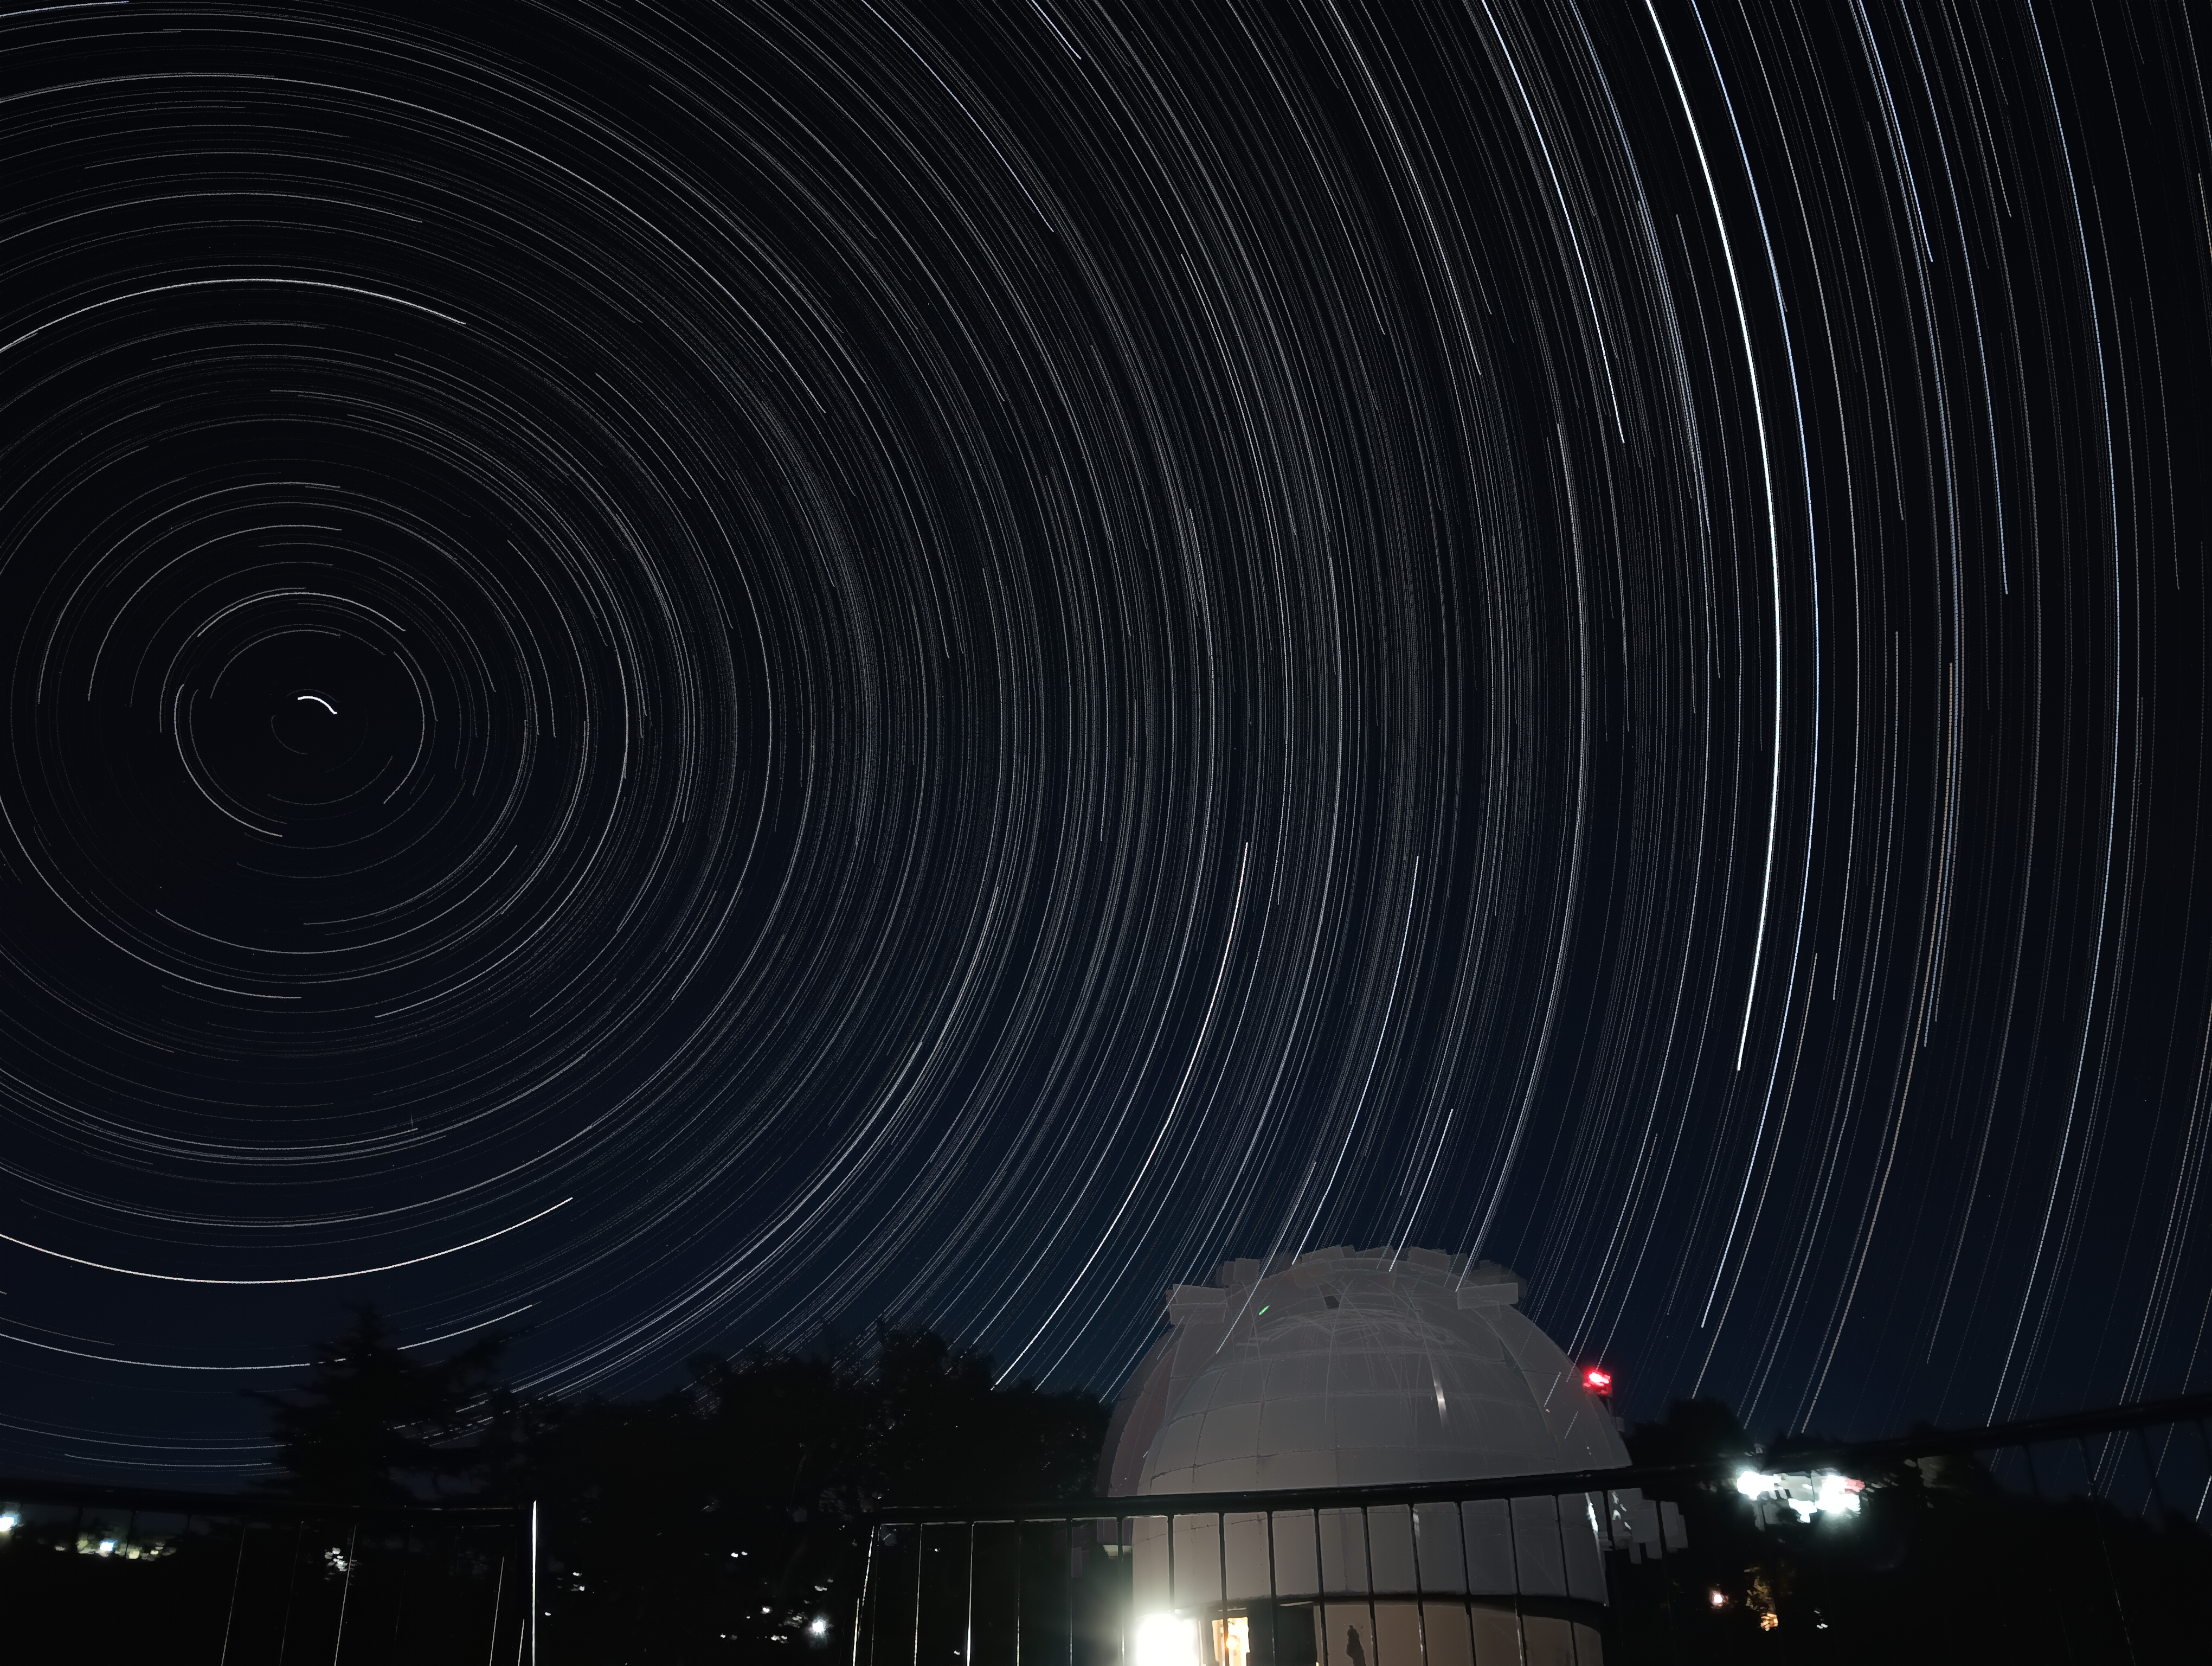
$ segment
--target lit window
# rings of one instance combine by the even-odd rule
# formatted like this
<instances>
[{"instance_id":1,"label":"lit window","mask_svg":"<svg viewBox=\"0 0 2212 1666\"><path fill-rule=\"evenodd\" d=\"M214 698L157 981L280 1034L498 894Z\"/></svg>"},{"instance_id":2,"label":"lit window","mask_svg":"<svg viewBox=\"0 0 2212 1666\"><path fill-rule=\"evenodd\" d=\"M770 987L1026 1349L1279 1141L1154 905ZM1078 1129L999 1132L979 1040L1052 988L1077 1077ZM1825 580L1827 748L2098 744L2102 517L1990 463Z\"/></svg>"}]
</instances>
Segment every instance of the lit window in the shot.
<instances>
[{"instance_id":1,"label":"lit window","mask_svg":"<svg viewBox=\"0 0 2212 1666\"><path fill-rule=\"evenodd\" d=\"M1249 1620L1243 1615L1213 1621L1214 1666L1250 1666Z\"/></svg>"}]
</instances>

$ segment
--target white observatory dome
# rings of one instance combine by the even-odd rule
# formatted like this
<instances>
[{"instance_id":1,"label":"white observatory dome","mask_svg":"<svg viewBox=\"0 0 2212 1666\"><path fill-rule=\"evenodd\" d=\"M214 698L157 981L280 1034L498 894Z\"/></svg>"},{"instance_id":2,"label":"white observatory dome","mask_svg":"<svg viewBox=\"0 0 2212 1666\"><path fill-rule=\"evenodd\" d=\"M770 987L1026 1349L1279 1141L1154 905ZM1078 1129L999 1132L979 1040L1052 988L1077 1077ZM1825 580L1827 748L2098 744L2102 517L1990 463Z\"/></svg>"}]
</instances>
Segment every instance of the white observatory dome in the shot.
<instances>
[{"instance_id":1,"label":"white observatory dome","mask_svg":"<svg viewBox=\"0 0 2212 1666\"><path fill-rule=\"evenodd\" d=\"M1133 1558L1133 1602L1163 1638L1210 1626L1211 1644L1177 1645L1160 1658L1245 1661L1249 1640L1290 1626L1316 1651L1294 1658L1429 1663L1427 1666L1584 1666L1600 1657L1598 1612L1607 1597L1603 1553L1657 1534L1627 1519L1652 1512L1638 1493L1613 1491L1391 1505L1358 1502L1284 1512L1155 1515L1175 1496L1474 1481L1613 1468L1631 1462L1608 1406L1586 1390L1576 1365L1517 1308L1526 1284L1509 1269L1421 1249L1330 1249L1297 1257L1224 1262L1211 1286L1172 1287L1165 1302L1172 1326L1137 1368L1117 1403L1102 1458L1098 1493L1133 1500L1128 1516L1103 1524Z\"/></svg>"},{"instance_id":2,"label":"white observatory dome","mask_svg":"<svg viewBox=\"0 0 2212 1666\"><path fill-rule=\"evenodd\" d=\"M1139 1365L1117 1406L1099 1481L1106 1495L1373 1485L1545 1474L1626 1465L1630 1461L1608 1408L1583 1389L1577 1369L1517 1307L1524 1282L1506 1269L1425 1250L1318 1250L1266 1269L1256 1261L1224 1262L1211 1286L1176 1286L1167 1300L1174 1327Z\"/></svg>"}]
</instances>

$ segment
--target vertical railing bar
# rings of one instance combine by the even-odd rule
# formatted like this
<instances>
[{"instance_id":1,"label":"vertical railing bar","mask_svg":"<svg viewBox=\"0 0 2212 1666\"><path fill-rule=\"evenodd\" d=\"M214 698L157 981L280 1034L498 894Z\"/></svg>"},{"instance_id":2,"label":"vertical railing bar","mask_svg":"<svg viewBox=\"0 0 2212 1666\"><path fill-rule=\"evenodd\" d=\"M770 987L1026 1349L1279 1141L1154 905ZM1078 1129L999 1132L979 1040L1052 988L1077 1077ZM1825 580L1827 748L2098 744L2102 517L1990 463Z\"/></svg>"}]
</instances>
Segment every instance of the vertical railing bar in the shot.
<instances>
[{"instance_id":1,"label":"vertical railing bar","mask_svg":"<svg viewBox=\"0 0 2212 1666\"><path fill-rule=\"evenodd\" d=\"M1527 1642L1521 1602L1522 1591L1518 1564L1517 1518L1514 1507L1515 1500L1509 1499L1505 1500L1505 1524L1512 1582L1512 1611L1515 1626L1516 1651L1524 1663L1527 1658Z\"/></svg>"},{"instance_id":2,"label":"vertical railing bar","mask_svg":"<svg viewBox=\"0 0 2212 1666\"><path fill-rule=\"evenodd\" d=\"M872 1579L873 1561L880 1529L872 1523L868 1529L862 1588L856 1602L852 1644L851 1666L860 1666L860 1650ZM872 1662L873 1652L872 1639L870 1654ZM536 1508L533 1504L533 1521Z\"/></svg>"},{"instance_id":3,"label":"vertical railing bar","mask_svg":"<svg viewBox=\"0 0 2212 1666\"><path fill-rule=\"evenodd\" d=\"M1473 1623L1473 1590L1472 1565L1468 1559L1464 1509L1465 1499L1452 1502L1459 1523L1459 1535L1462 1549L1463 1607L1468 1636L1469 1658L1473 1660L1474 1652L1474 1637Z\"/></svg>"},{"instance_id":4,"label":"vertical railing bar","mask_svg":"<svg viewBox=\"0 0 2212 1666\"><path fill-rule=\"evenodd\" d=\"M2107 1573L2108 1585L2130 1661L2136 1658L2132 1641L2131 1631L2118 1588L2116 1572L2113 1566L2101 1517L2097 1507L2099 1501L2092 1476L2087 1505L2093 1524L2096 1531ZM2089 1462L2085 1437L2077 1435L2075 1439L2087 1473Z\"/></svg>"},{"instance_id":5,"label":"vertical railing bar","mask_svg":"<svg viewBox=\"0 0 2212 1666\"><path fill-rule=\"evenodd\" d=\"M1420 1564L1421 1555L1419 1504L1408 1505L1410 1535L1413 1550L1413 1562L1416 1605L1417 1635L1422 1666L1428 1666L1430 1653L1426 1643L1424 1589Z\"/></svg>"},{"instance_id":6,"label":"vertical railing bar","mask_svg":"<svg viewBox=\"0 0 2212 1666\"><path fill-rule=\"evenodd\" d=\"M503 1593L505 1564L508 1558L502 1554L499 1561L487 1655L487 1666L491 1666L496 1657L497 1644L497 1631Z\"/></svg>"},{"instance_id":7,"label":"vertical railing bar","mask_svg":"<svg viewBox=\"0 0 2212 1666\"><path fill-rule=\"evenodd\" d=\"M523 1624L518 1626L517 1643L514 1657L514 1666L525 1666L526 1651L530 1641L529 1627L533 1622L532 1614L533 1580L531 1576L534 1570L526 1564L521 1582L521 1596L526 1606Z\"/></svg>"},{"instance_id":8,"label":"vertical railing bar","mask_svg":"<svg viewBox=\"0 0 2212 1666\"><path fill-rule=\"evenodd\" d=\"M975 1576L977 1522L971 1517L968 1523L965 1614L963 1651L961 1657L964 1666L973 1662L973 1633Z\"/></svg>"},{"instance_id":9,"label":"vertical railing bar","mask_svg":"<svg viewBox=\"0 0 2212 1666\"><path fill-rule=\"evenodd\" d=\"M1129 1624L1134 1604L1134 1517L1129 1517L1128 1551L1130 1591L1129 1601L1118 1604L1120 1614L1119 1633L1119 1660L1121 1666L1127 1666L1129 1653ZM1115 1523L1117 1553L1122 1539L1122 1517L1117 1516ZM1070 1655L1073 1659L1073 1626L1071 1623L1070 1633Z\"/></svg>"},{"instance_id":10,"label":"vertical railing bar","mask_svg":"<svg viewBox=\"0 0 2212 1666\"><path fill-rule=\"evenodd\" d=\"M2212 1433L2208 1433L2205 1420L2201 1418L2194 1420L2207 1466L2207 1482L2192 1519L2201 1519L2206 1496L2212 1496Z\"/></svg>"},{"instance_id":11,"label":"vertical railing bar","mask_svg":"<svg viewBox=\"0 0 2212 1666\"><path fill-rule=\"evenodd\" d=\"M537 1666L542 1607L539 1595L538 1578L541 1555L539 1529L539 1502L533 1498L529 1507L530 1571L529 1666Z\"/></svg>"},{"instance_id":12,"label":"vertical railing bar","mask_svg":"<svg viewBox=\"0 0 2212 1666\"><path fill-rule=\"evenodd\" d=\"M1229 1600L1226 1574L1225 1543L1227 1511L1217 1512L1217 1544L1220 1580L1219 1591L1222 1645L1214 1650L1216 1666L1227 1666L1225 1642L1229 1614Z\"/></svg>"},{"instance_id":13,"label":"vertical railing bar","mask_svg":"<svg viewBox=\"0 0 2212 1666\"><path fill-rule=\"evenodd\" d=\"M1176 1514L1170 1509L1166 1518L1167 1547L1168 1606L1170 1614L1179 1613L1176 1591Z\"/></svg>"},{"instance_id":14,"label":"vertical railing bar","mask_svg":"<svg viewBox=\"0 0 2212 1666\"><path fill-rule=\"evenodd\" d=\"M1269 1666L1280 1666L1279 1622L1279 1597L1273 1533L1273 1510L1267 1510L1265 1516L1269 1582L1270 1645Z\"/></svg>"},{"instance_id":15,"label":"vertical railing bar","mask_svg":"<svg viewBox=\"0 0 2212 1666\"><path fill-rule=\"evenodd\" d=\"M1012 1523L1013 1531L1014 1645L1014 1666L1020 1666L1023 1644L1023 1578L1022 1532L1025 1523L1024 1517L1017 1516Z\"/></svg>"},{"instance_id":16,"label":"vertical railing bar","mask_svg":"<svg viewBox=\"0 0 2212 1666\"><path fill-rule=\"evenodd\" d=\"M1559 1543L1562 1556L1561 1572L1562 1584L1571 1596L1570 1560L1565 1545L1565 1533L1563 1514L1559 1506L1562 1500L1555 1495L1552 1500L1556 1538ZM1571 1650L1579 1660L1579 1648L1573 1629L1570 1626Z\"/></svg>"},{"instance_id":17,"label":"vertical railing bar","mask_svg":"<svg viewBox=\"0 0 2212 1666\"><path fill-rule=\"evenodd\" d=\"M1321 1640L1321 1666L1331 1666L1328 1637L1329 1632L1325 1559L1322 1549L1319 1520L1320 1510L1317 1506L1312 1511L1316 1577L1316 1627Z\"/></svg>"},{"instance_id":18,"label":"vertical railing bar","mask_svg":"<svg viewBox=\"0 0 2212 1666\"><path fill-rule=\"evenodd\" d=\"M1068 1666L1073 1666L1076 1651L1076 1596L1074 1574L1073 1517L1063 1522L1064 1535L1067 1560L1061 1571L1065 1597L1066 1639L1066 1657Z\"/></svg>"},{"instance_id":19,"label":"vertical railing bar","mask_svg":"<svg viewBox=\"0 0 2212 1666\"><path fill-rule=\"evenodd\" d=\"M927 1523L919 1520L915 1523L916 1571L913 1630L913 1666L920 1666L921 1658L920 1640L924 1575L924 1557Z\"/></svg>"},{"instance_id":20,"label":"vertical railing bar","mask_svg":"<svg viewBox=\"0 0 2212 1666\"><path fill-rule=\"evenodd\" d=\"M2147 1496L2143 1511L2138 1511L2139 1518L2146 1511L2151 1498L2155 1498L2160 1508L2162 1523L2171 1518L2172 1511L2164 1495L2159 1475L2159 1463L2153 1456L2143 1426L2138 1424L2134 1430L2148 1469L2151 1493Z\"/></svg>"},{"instance_id":21,"label":"vertical railing bar","mask_svg":"<svg viewBox=\"0 0 2212 1666\"><path fill-rule=\"evenodd\" d=\"M283 1666L289 1644L289 1629L296 1588L300 1546L304 1535L304 1517L295 1519L295 1537L288 1578L287 1598L276 1666ZM81 1523L82 1512L78 1512Z\"/></svg>"},{"instance_id":22,"label":"vertical railing bar","mask_svg":"<svg viewBox=\"0 0 2212 1666\"><path fill-rule=\"evenodd\" d=\"M343 1630L356 1560L360 1523L357 1517L349 1537L341 1598L341 1602L331 1658L332 1666L337 1666L343 1648Z\"/></svg>"},{"instance_id":23,"label":"vertical railing bar","mask_svg":"<svg viewBox=\"0 0 2212 1666\"><path fill-rule=\"evenodd\" d=\"M238 1595L246 1545L252 1525L250 1522L240 1519L239 1551L234 1569L233 1585L218 1666L227 1666L228 1648L232 1637Z\"/></svg>"},{"instance_id":24,"label":"vertical railing bar","mask_svg":"<svg viewBox=\"0 0 2212 1666\"><path fill-rule=\"evenodd\" d=\"M1375 1573L1372 1555L1369 1506L1364 1504L1360 1506L1363 1535L1363 1554L1370 1626L1370 1640L1372 1646L1372 1666L1382 1666L1378 1621L1375 1597Z\"/></svg>"}]
</instances>

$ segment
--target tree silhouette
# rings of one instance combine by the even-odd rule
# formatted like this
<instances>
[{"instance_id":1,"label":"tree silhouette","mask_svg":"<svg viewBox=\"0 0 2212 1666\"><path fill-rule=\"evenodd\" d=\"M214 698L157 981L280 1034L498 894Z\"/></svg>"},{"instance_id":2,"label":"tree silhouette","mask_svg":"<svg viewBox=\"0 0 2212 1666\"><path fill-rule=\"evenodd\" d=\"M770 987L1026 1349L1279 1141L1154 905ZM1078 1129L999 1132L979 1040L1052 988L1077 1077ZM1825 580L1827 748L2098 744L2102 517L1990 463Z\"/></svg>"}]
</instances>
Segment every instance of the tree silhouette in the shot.
<instances>
[{"instance_id":1,"label":"tree silhouette","mask_svg":"<svg viewBox=\"0 0 2212 1666\"><path fill-rule=\"evenodd\" d=\"M493 1332L442 1360L424 1360L398 1343L374 1306L355 1308L353 1322L343 1336L317 1344L314 1371L296 1396L252 1390L252 1396L268 1404L283 1474L276 1487L299 1497L348 1503L401 1502L443 1490L485 1462L481 1436L494 1420L493 1374L510 1337ZM465 1444L461 1438L473 1431L480 1440Z\"/></svg>"}]
</instances>

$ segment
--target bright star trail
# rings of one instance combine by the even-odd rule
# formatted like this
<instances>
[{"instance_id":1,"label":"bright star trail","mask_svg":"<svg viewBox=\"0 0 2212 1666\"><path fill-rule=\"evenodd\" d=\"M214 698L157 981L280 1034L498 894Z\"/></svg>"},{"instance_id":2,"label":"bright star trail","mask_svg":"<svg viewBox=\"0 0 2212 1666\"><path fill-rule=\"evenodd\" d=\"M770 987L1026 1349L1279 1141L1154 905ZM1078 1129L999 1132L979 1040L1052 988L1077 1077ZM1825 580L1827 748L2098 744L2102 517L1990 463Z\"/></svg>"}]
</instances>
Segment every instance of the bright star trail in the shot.
<instances>
[{"instance_id":1,"label":"bright star trail","mask_svg":"<svg viewBox=\"0 0 2212 1666\"><path fill-rule=\"evenodd\" d=\"M646 1390L699 1353L929 1322L1023 1374L1111 1390L1154 1334L1160 1289L1231 1256L1384 1242L1476 1251L1525 1274L1531 1315L1644 1417L1693 1390L1725 1398L1753 1425L1862 1435L2201 1387L2212 1374L2212 895L2199 897L2208 775L2203 478L2212 282L2202 20L2177 7L1692 4L860 4L744 8L63 5L0 15L7 187L0 259L0 627L9 680L0 781L0 1468L229 1482L264 1459L251 1401L370 1299L410 1344L526 1322L510 1365L537 1392Z\"/></svg>"}]
</instances>

